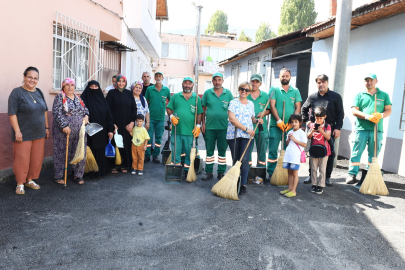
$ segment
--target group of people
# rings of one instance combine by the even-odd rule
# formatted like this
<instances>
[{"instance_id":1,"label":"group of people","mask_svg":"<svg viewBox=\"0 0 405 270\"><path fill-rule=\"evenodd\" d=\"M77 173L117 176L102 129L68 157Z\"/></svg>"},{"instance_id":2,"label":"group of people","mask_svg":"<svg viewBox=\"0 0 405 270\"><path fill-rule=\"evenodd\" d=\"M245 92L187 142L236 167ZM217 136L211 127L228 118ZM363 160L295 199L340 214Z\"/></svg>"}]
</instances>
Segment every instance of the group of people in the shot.
<instances>
[{"instance_id":1,"label":"group of people","mask_svg":"<svg viewBox=\"0 0 405 270\"><path fill-rule=\"evenodd\" d=\"M92 136L85 136L84 147L89 146L100 169L94 176L103 176L109 173L128 173L142 175L144 162L152 161L158 164L166 113L172 124L171 148L176 147L176 155L172 155L172 164L184 164L185 176L190 166L190 153L195 144L198 152L197 139L202 131L207 151L205 172L201 179L206 182L214 177L215 149L217 149L217 178L221 180L226 170L226 151L229 146L234 163L241 158L241 186L239 194L245 194L249 168L252 164L252 152L255 144L258 149L258 167L267 167L269 182L276 168L280 141L285 152L282 168L288 169L290 187L280 193L294 198L298 181L298 170L305 154L305 148L308 143L311 154L309 176L303 183L312 183L311 193L322 194L324 186L332 186L331 179L334 158L333 139L339 138L344 118L343 102L340 95L328 88L328 78L325 74L316 77L318 92L310 95L301 108L302 99L299 90L290 85L291 71L283 67L280 72L280 87L272 87L268 93L260 90L263 76L254 73L248 81L239 84L237 98L227 89L222 86L224 81L222 73L215 73L212 78L213 88L205 90L202 101L193 90L195 81L190 77L183 78L182 91L171 95L169 88L162 85L164 77L162 72L154 73L155 85L150 82L151 78L148 72L143 73L142 80L132 84L128 90L126 77L120 74L112 78L113 86L106 89L106 97L97 81L90 81L80 96L75 93L75 80L67 78L63 81L60 94L55 97L52 109L53 117L52 134L53 138L55 183L64 184L65 152L68 143L68 161L74 157L82 124L99 123L104 129ZM10 93L8 112L11 123L14 159L13 169L17 183L16 194L25 194L24 188L41 189L32 179L38 179L43 161L45 140L49 135L48 108L42 91L36 87L40 72L34 67L28 67L23 74L24 84ZM383 128L382 120L391 114L391 103L388 95L376 87L377 79L375 73L365 77L366 90L357 95L352 106L352 114L357 117L354 142L347 184L355 184L361 155L368 144L369 163L373 155L373 125L378 122L378 152L380 152ZM116 165L114 159L107 159L104 150L109 142L115 145L114 134L122 134L123 148L117 148L121 157L121 165ZM86 157L73 166L74 181L79 184L85 184L83 179ZM377 95L377 112L374 111L374 95ZM268 124L266 115L271 115Z\"/></svg>"}]
</instances>

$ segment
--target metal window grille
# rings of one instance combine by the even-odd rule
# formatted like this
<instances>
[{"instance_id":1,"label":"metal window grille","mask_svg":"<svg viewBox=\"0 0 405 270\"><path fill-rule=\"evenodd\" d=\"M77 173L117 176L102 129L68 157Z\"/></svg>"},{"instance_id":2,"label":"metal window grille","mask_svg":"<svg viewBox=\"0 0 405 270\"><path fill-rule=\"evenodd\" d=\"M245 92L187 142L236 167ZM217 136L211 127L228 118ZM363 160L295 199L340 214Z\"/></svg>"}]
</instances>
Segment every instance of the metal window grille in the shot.
<instances>
[{"instance_id":1,"label":"metal window grille","mask_svg":"<svg viewBox=\"0 0 405 270\"><path fill-rule=\"evenodd\" d=\"M237 65L232 65L231 74L231 91L233 94L235 98L238 94L239 78L240 68L239 64L235 64Z\"/></svg>"},{"instance_id":2,"label":"metal window grille","mask_svg":"<svg viewBox=\"0 0 405 270\"><path fill-rule=\"evenodd\" d=\"M258 69L259 57L258 57L248 60L248 66L247 77L247 81L251 81L250 80L251 75L258 73Z\"/></svg>"},{"instance_id":3,"label":"metal window grille","mask_svg":"<svg viewBox=\"0 0 405 270\"><path fill-rule=\"evenodd\" d=\"M402 105L401 112L399 127L400 130L405 131L405 110L404 106L405 100L405 83L404 85L404 89Z\"/></svg>"},{"instance_id":4,"label":"metal window grille","mask_svg":"<svg viewBox=\"0 0 405 270\"><path fill-rule=\"evenodd\" d=\"M76 83L76 90L84 90L87 83L91 80L102 81L102 71L103 67L100 56L100 49L103 49L103 43L100 39L100 31L62 14L56 11L56 19L53 28L53 89L61 89L61 84L64 79L68 77L74 79Z\"/></svg>"}]
</instances>

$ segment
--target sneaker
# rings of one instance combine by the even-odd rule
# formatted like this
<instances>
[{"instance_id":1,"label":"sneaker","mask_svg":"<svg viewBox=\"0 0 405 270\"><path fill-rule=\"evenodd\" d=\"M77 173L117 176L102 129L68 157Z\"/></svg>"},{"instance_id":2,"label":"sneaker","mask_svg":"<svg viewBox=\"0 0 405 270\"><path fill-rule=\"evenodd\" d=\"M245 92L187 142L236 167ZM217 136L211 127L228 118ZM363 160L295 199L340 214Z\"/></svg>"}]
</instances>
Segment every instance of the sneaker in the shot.
<instances>
[{"instance_id":1,"label":"sneaker","mask_svg":"<svg viewBox=\"0 0 405 270\"><path fill-rule=\"evenodd\" d=\"M317 187L315 193L319 195L323 193L323 187Z\"/></svg>"},{"instance_id":2,"label":"sneaker","mask_svg":"<svg viewBox=\"0 0 405 270\"><path fill-rule=\"evenodd\" d=\"M280 191L280 194L283 195L289 192L289 191L290 190L286 189L282 191Z\"/></svg>"},{"instance_id":3,"label":"sneaker","mask_svg":"<svg viewBox=\"0 0 405 270\"><path fill-rule=\"evenodd\" d=\"M289 198L294 197L297 195L295 194L290 191L286 193L283 195Z\"/></svg>"},{"instance_id":4,"label":"sneaker","mask_svg":"<svg viewBox=\"0 0 405 270\"><path fill-rule=\"evenodd\" d=\"M153 162L156 163L160 163L160 161L157 156L153 156Z\"/></svg>"},{"instance_id":5,"label":"sneaker","mask_svg":"<svg viewBox=\"0 0 405 270\"><path fill-rule=\"evenodd\" d=\"M317 186L313 185L312 184L312 188L310 190L311 193L315 193L317 189Z\"/></svg>"},{"instance_id":6,"label":"sneaker","mask_svg":"<svg viewBox=\"0 0 405 270\"><path fill-rule=\"evenodd\" d=\"M358 182L357 178L356 180L356 175L349 175L349 176L346 180L346 184L354 184Z\"/></svg>"},{"instance_id":7,"label":"sneaker","mask_svg":"<svg viewBox=\"0 0 405 270\"><path fill-rule=\"evenodd\" d=\"M223 178L222 177L224 176L224 173L219 173L218 172L217 177L219 180Z\"/></svg>"},{"instance_id":8,"label":"sneaker","mask_svg":"<svg viewBox=\"0 0 405 270\"><path fill-rule=\"evenodd\" d=\"M145 157L144 162L150 162L151 159L150 156L149 157Z\"/></svg>"},{"instance_id":9,"label":"sneaker","mask_svg":"<svg viewBox=\"0 0 405 270\"><path fill-rule=\"evenodd\" d=\"M209 173L205 173L202 177L201 179L202 181L206 181L212 179L213 177L213 175L210 171Z\"/></svg>"},{"instance_id":10,"label":"sneaker","mask_svg":"<svg viewBox=\"0 0 405 270\"><path fill-rule=\"evenodd\" d=\"M239 193L239 195L243 195L247 193L246 186L241 185Z\"/></svg>"},{"instance_id":11,"label":"sneaker","mask_svg":"<svg viewBox=\"0 0 405 270\"><path fill-rule=\"evenodd\" d=\"M139 170L138 173L138 175L143 175L143 171L141 170Z\"/></svg>"},{"instance_id":12,"label":"sneaker","mask_svg":"<svg viewBox=\"0 0 405 270\"><path fill-rule=\"evenodd\" d=\"M332 183L330 182L330 178L326 178L326 182L325 180L326 186L331 187L332 187Z\"/></svg>"},{"instance_id":13,"label":"sneaker","mask_svg":"<svg viewBox=\"0 0 405 270\"><path fill-rule=\"evenodd\" d=\"M135 173L136 175L138 171L134 169L132 169L131 174L135 175Z\"/></svg>"},{"instance_id":14,"label":"sneaker","mask_svg":"<svg viewBox=\"0 0 405 270\"><path fill-rule=\"evenodd\" d=\"M304 180L304 184L310 184L311 182L311 176L309 176Z\"/></svg>"}]
</instances>

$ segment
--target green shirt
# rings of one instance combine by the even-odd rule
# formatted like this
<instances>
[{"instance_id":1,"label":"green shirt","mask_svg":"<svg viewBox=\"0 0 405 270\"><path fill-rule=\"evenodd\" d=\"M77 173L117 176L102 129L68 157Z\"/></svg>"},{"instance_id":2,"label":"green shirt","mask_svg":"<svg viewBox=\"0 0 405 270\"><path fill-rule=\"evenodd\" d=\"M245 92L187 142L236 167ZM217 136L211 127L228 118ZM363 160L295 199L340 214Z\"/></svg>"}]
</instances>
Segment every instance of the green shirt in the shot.
<instances>
[{"instance_id":1,"label":"green shirt","mask_svg":"<svg viewBox=\"0 0 405 270\"><path fill-rule=\"evenodd\" d=\"M167 107L175 113L179 119L179 123L177 125L177 134L182 135L193 135L192 131L194 128L195 119L195 115L196 93L193 92L191 97L187 101L182 92L180 92L173 95ZM198 96L197 115L203 113L203 111L200 98ZM174 135L174 126L172 129L172 135Z\"/></svg>"},{"instance_id":2,"label":"green shirt","mask_svg":"<svg viewBox=\"0 0 405 270\"><path fill-rule=\"evenodd\" d=\"M171 97L169 88L164 86L163 85L160 91L159 91L154 87L157 85L153 85L149 87L148 87L145 95L145 99L149 102L150 120L163 121L165 121L165 117L166 99L170 100Z\"/></svg>"},{"instance_id":3,"label":"green shirt","mask_svg":"<svg viewBox=\"0 0 405 270\"><path fill-rule=\"evenodd\" d=\"M228 128L228 110L229 102L234 99L232 93L227 89L223 87L223 93L218 97L213 88L206 90L203 96L202 101L203 106L207 107L205 116L206 118L205 122L206 126L206 129L224 130Z\"/></svg>"},{"instance_id":4,"label":"green shirt","mask_svg":"<svg viewBox=\"0 0 405 270\"><path fill-rule=\"evenodd\" d=\"M367 89L355 95L352 107L358 107L363 113L371 115L375 112L375 96L368 93ZM386 105L392 105L389 95L377 88L377 112L383 113ZM355 130L374 130L375 124L369 120L356 118ZM378 124L378 131L383 133L383 119L381 119Z\"/></svg>"},{"instance_id":5,"label":"green shirt","mask_svg":"<svg viewBox=\"0 0 405 270\"><path fill-rule=\"evenodd\" d=\"M282 121L283 118L283 101L287 101L285 103L285 114L284 123L287 123L289 121L290 115L294 113L295 109L295 105L297 102L301 102L302 100L300 93L298 89L293 87L290 85L288 90L286 93L285 90L281 87L271 87L268 95L271 96L270 95L273 91L274 93L272 100L276 100L276 102L275 106L279 116ZM270 126L277 126L277 122L274 116L272 115L271 114Z\"/></svg>"},{"instance_id":6,"label":"green shirt","mask_svg":"<svg viewBox=\"0 0 405 270\"><path fill-rule=\"evenodd\" d=\"M247 99L253 102L254 104L255 117L264 110L264 106L265 106L269 98L268 94L264 92L259 90L260 92L259 96L254 100L251 95L248 95ZM267 117L263 117L263 129L262 133L268 133L268 126ZM257 134L259 132L259 128L257 128L256 131ZM268 104L267 109L270 109L270 104ZM254 129L256 126L256 124L254 124Z\"/></svg>"}]
</instances>

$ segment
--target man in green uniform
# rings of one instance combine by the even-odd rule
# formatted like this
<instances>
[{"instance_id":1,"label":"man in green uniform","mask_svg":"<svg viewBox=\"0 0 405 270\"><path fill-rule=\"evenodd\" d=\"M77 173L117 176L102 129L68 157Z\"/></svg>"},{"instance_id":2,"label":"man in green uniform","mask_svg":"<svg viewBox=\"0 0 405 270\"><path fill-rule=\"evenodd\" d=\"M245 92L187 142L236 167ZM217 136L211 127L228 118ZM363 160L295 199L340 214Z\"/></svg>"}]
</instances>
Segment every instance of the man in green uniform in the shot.
<instances>
[{"instance_id":1,"label":"man in green uniform","mask_svg":"<svg viewBox=\"0 0 405 270\"><path fill-rule=\"evenodd\" d=\"M150 113L150 126L148 131L150 139L148 142L147 149L145 153L145 162L149 162L151 153L151 141L154 134L155 138L155 146L152 153L153 157L153 162L159 163L158 155L160 154L161 141L164 130L165 112L166 104L166 100L170 100L171 97L169 88L162 85L163 78L163 74L160 72L155 72L155 78L156 84L149 87L146 92L145 98L148 102Z\"/></svg>"},{"instance_id":2,"label":"man in green uniform","mask_svg":"<svg viewBox=\"0 0 405 270\"><path fill-rule=\"evenodd\" d=\"M204 137L207 151L205 173L201 179L205 181L213 178L213 168L215 161L214 151L216 145L218 152L218 160L217 175L218 179L221 179L226 169L226 150L228 146L226 138L228 123L228 108L230 101L234 99L232 93L228 89L221 87L224 81L222 73L215 73L212 78L212 80L214 87L205 91L202 101L203 110L204 112L202 118L202 131L205 135Z\"/></svg>"},{"instance_id":3,"label":"man in green uniform","mask_svg":"<svg viewBox=\"0 0 405 270\"><path fill-rule=\"evenodd\" d=\"M184 171L185 171L186 176L190 166L190 154L193 143L193 139L198 137L200 133L201 121L201 115L203 111L200 98L193 92L194 80L190 77L185 77L182 84L183 91L173 95L166 109L168 114L171 119L173 125L177 127L176 142L176 156L172 155L172 163L181 164L181 157L182 153L185 153ZM174 150L175 130L174 126L172 129L171 144L173 150ZM197 109L196 127L194 127L195 115L195 110ZM198 103L196 109L196 98L198 98Z\"/></svg>"},{"instance_id":4,"label":"man in green uniform","mask_svg":"<svg viewBox=\"0 0 405 270\"><path fill-rule=\"evenodd\" d=\"M253 74L250 79L250 82L252 86L252 90L250 94L247 99L253 102L255 111L256 118L261 117L264 107L267 103L269 97L267 93L259 89L262 84L262 76L259 74ZM263 122L262 126L263 130L260 133L260 138L259 135L259 130L261 127L259 126L256 130L254 141L256 145L256 148L260 155L259 155L257 167L266 167L266 152L268 145L268 124L267 120L265 116L270 113L270 105L268 105L266 110L263 116ZM250 154L249 165L253 164L252 163L253 142L252 140L252 145ZM260 144L260 149L257 148ZM256 125L253 126L256 127Z\"/></svg>"},{"instance_id":5,"label":"man in green uniform","mask_svg":"<svg viewBox=\"0 0 405 270\"><path fill-rule=\"evenodd\" d=\"M301 110L301 103L302 99L299 90L289 85L291 77L291 73L289 69L284 68L280 70L279 79L280 77L281 87L270 87L269 95L274 92L273 96L270 102L271 117L270 121L269 142L269 149L267 171L269 175L269 181L275 169L277 161L277 151L282 138L282 132L284 132L284 142L286 141L287 131L291 130L291 126L288 122L291 114L295 113L299 114ZM285 116L283 122L283 104L285 100ZM284 143L284 151L287 145Z\"/></svg>"},{"instance_id":6,"label":"man in green uniform","mask_svg":"<svg viewBox=\"0 0 405 270\"><path fill-rule=\"evenodd\" d=\"M376 123L378 123L377 144L377 157L381 149L381 142L383 138L383 118L390 116L392 109L391 103L389 95L378 88L376 88L377 78L376 74L370 73L364 78L366 89L355 96L352 107L352 114L356 117L354 136L354 144L351 154L349 170L349 176L346 181L347 184L355 184L358 180L355 178L359 171L361 155L368 144L368 161L367 170L371 163L374 155L374 127ZM377 95L377 112L375 112L375 95Z\"/></svg>"}]
</instances>

